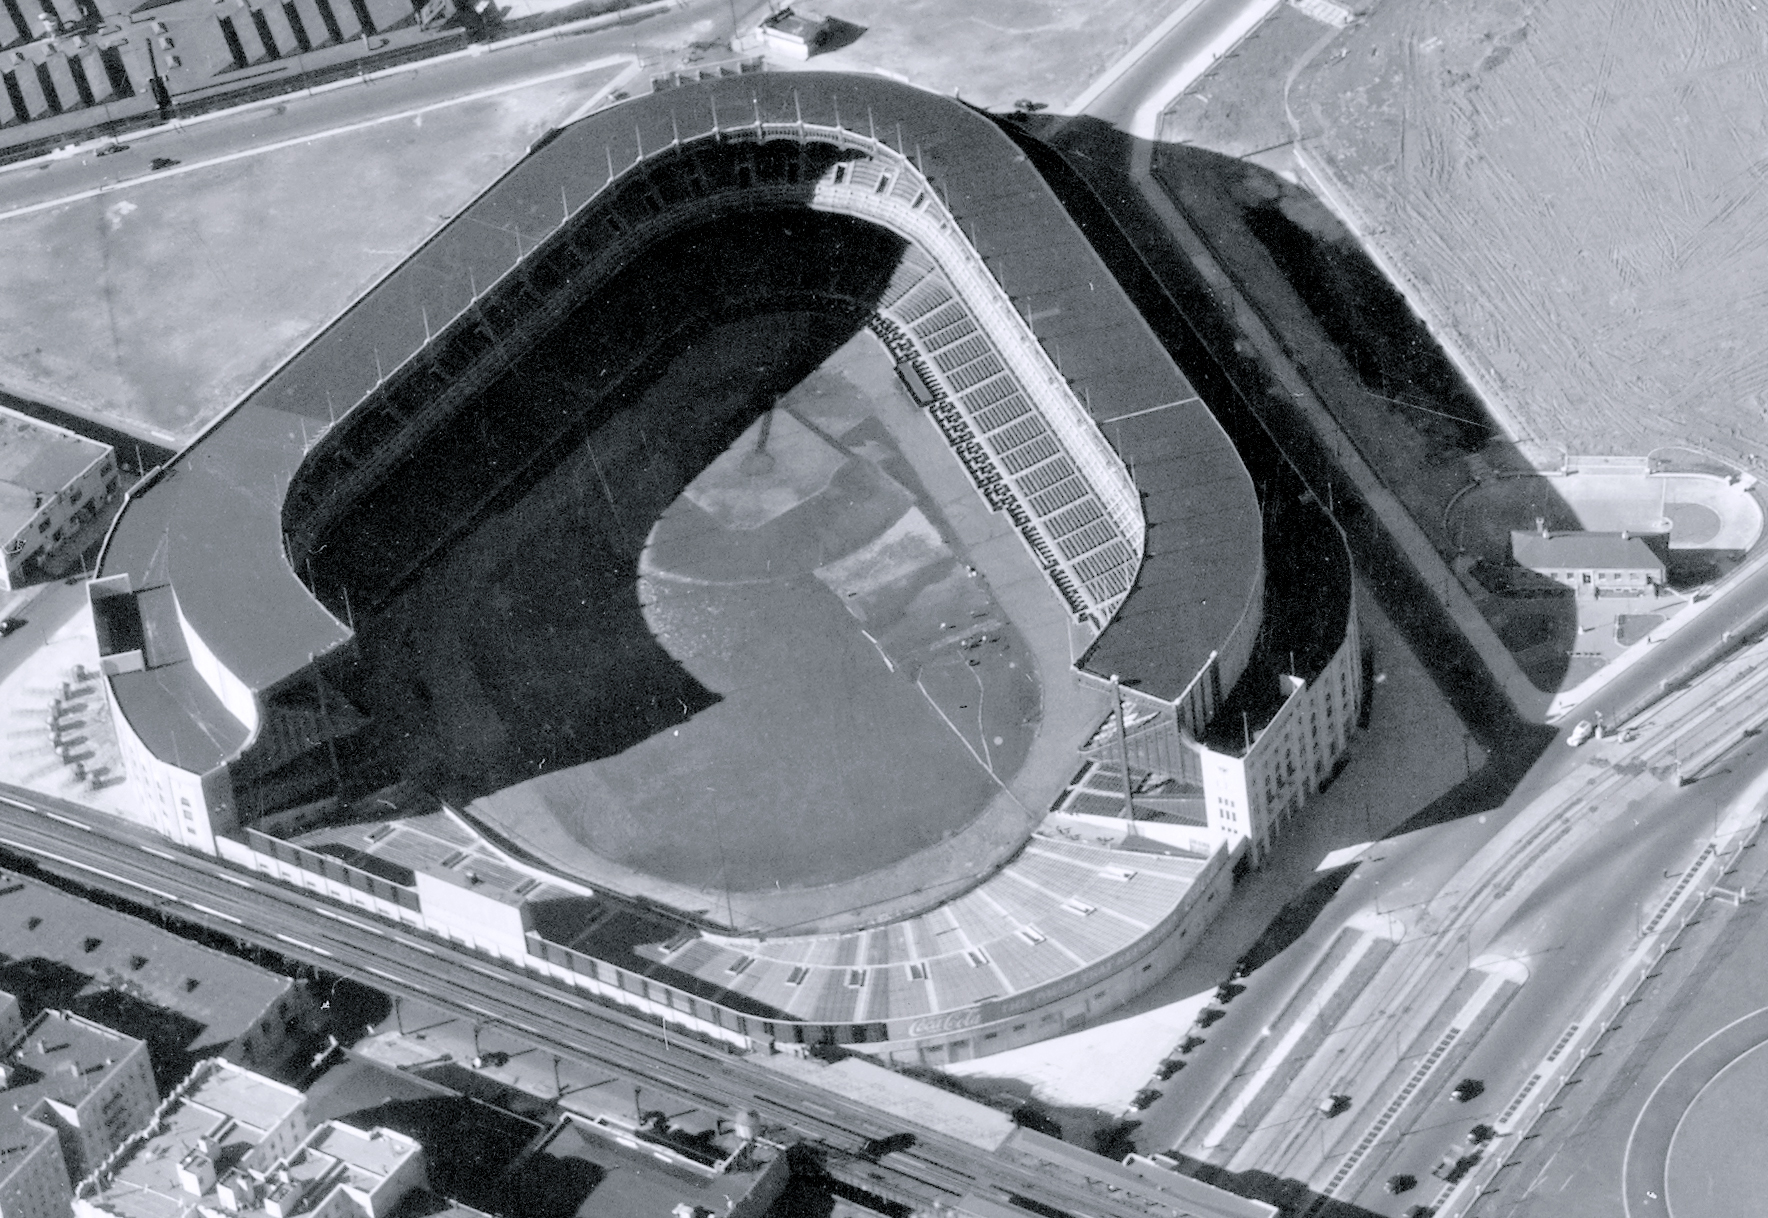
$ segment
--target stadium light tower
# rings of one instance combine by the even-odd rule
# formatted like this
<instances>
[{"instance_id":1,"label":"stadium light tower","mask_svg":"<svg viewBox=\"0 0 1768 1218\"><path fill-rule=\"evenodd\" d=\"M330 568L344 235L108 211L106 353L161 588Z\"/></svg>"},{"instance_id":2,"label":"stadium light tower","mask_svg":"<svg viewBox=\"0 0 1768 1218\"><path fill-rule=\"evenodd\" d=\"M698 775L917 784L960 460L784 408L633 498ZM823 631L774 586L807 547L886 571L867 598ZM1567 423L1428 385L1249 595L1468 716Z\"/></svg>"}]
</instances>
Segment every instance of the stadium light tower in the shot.
<instances>
[{"instance_id":1,"label":"stadium light tower","mask_svg":"<svg viewBox=\"0 0 1768 1218\"><path fill-rule=\"evenodd\" d=\"M1124 809L1130 832L1134 833L1135 819L1127 742L1127 735L1120 677L1114 673L1110 678L1119 735L1120 755L1125 786L1124 793Z\"/></svg>"}]
</instances>

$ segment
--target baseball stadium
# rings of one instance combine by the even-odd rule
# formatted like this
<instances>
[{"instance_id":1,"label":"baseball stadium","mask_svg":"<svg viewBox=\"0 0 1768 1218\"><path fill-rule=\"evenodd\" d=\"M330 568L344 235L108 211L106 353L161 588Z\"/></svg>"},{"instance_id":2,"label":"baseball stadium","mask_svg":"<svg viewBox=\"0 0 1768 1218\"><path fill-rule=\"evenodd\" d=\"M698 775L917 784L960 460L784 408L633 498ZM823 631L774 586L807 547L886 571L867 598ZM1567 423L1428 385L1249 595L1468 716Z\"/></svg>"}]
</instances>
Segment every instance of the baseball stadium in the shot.
<instances>
[{"instance_id":1,"label":"baseball stadium","mask_svg":"<svg viewBox=\"0 0 1768 1218\"><path fill-rule=\"evenodd\" d=\"M810 73L706 80L611 107L552 134L181 453L131 490L89 588L102 665L130 781L162 835L732 1041L839 1042L941 1062L1039 1039L1117 1006L1176 961L1229 884L1344 753L1361 695L1355 615L1342 559L1309 590L1302 662L1277 602L1295 588L1265 531L1273 519L1235 447L1024 151L993 120L957 102L885 80Z\"/></svg>"}]
</instances>

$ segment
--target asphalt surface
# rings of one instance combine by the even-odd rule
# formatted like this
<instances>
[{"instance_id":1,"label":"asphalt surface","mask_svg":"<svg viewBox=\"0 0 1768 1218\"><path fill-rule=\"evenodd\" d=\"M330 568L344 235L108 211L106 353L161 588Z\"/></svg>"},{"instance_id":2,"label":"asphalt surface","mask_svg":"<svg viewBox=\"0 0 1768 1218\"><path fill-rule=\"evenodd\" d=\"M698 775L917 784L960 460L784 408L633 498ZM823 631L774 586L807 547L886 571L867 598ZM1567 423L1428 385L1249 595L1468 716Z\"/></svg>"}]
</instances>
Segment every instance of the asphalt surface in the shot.
<instances>
[{"instance_id":1,"label":"asphalt surface","mask_svg":"<svg viewBox=\"0 0 1768 1218\"><path fill-rule=\"evenodd\" d=\"M1159 113L1146 114L1151 101L1167 101L1184 83L1185 69L1227 32L1254 4L1246 0L1187 0L1173 10L1177 20L1157 42L1127 65L1120 61L1121 73L1101 90L1090 97L1082 95L1084 114L1119 130L1146 138L1151 136Z\"/></svg>"}]
</instances>

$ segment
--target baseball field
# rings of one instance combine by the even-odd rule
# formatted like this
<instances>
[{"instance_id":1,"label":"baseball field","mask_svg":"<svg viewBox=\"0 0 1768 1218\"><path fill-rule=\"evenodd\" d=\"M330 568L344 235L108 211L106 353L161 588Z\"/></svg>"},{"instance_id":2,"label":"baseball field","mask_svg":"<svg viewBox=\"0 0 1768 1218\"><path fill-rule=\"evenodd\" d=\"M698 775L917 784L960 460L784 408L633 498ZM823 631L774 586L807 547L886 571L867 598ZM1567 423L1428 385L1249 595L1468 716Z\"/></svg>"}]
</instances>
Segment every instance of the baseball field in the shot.
<instances>
[{"instance_id":1,"label":"baseball field","mask_svg":"<svg viewBox=\"0 0 1768 1218\"><path fill-rule=\"evenodd\" d=\"M626 536L642 543L627 612L615 621L572 613L573 565L587 559L544 497L580 494L594 509L628 500L621 487L635 472L669 461L692 419L680 407L724 393L745 398L744 361L794 327L817 330L819 318L773 314L727 325L697 345L615 423L590 440L612 496L598 496L595 472L571 466L523 503L527 534L492 547L503 555L453 618L473 680L459 688L446 739L457 750L494 737L543 772L481 797L471 810L511 839L559 854L558 835L533 833L536 820L560 829L583 850L676 883L737 891L832 884L870 872L952 836L976 817L1023 760L1039 719L1039 685L1029 653L873 415L881 409L910 410L907 399L870 401L845 372L854 364L889 359L870 335L860 335L754 421L651 520L629 516ZM605 756L555 769L521 741L586 731L610 742ZM578 710L610 699L644 723L641 730ZM571 556L555 569L546 552Z\"/></svg>"},{"instance_id":2,"label":"baseball field","mask_svg":"<svg viewBox=\"0 0 1768 1218\"><path fill-rule=\"evenodd\" d=\"M536 349L529 366L403 468L334 537L370 560L325 559L358 587L359 658L347 691L372 717L374 762L429 784L516 848L569 874L650 876L680 890L771 893L850 882L952 841L981 818L987 854L1014 846L1025 822L1010 786L1030 753L1044 715L1039 664L949 515L953 504L988 515L972 491L930 493L919 472L931 458L957 466L896 380L890 358L852 305L818 310L771 292L764 279L801 284L804 266L850 265L845 290L858 295L895 256L891 240L866 242L851 221L766 218L709 227L720 236L673 243L714 300L723 290L714 240L731 240L753 272L736 299L681 328L610 401L572 403L572 386L590 385L571 335L599 323L594 300ZM462 509L449 485L502 477L484 466L520 454L486 430L576 412L589 422L489 503L413 581L378 601L366 594L376 567L392 566ZM637 275L676 273L647 262Z\"/></svg>"}]
</instances>

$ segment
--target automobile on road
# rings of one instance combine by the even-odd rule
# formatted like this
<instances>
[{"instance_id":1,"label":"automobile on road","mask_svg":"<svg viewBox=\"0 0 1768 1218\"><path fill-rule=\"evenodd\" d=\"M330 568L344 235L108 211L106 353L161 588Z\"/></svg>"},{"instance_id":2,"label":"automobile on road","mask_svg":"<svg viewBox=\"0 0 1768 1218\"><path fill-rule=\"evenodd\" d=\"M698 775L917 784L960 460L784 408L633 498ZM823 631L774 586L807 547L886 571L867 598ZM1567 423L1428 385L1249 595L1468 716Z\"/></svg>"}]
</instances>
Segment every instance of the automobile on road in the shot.
<instances>
[{"instance_id":1,"label":"automobile on road","mask_svg":"<svg viewBox=\"0 0 1768 1218\"><path fill-rule=\"evenodd\" d=\"M1567 738L1567 745L1574 748L1578 747L1590 738L1594 730L1593 724L1588 720L1580 720L1575 726Z\"/></svg>"}]
</instances>

